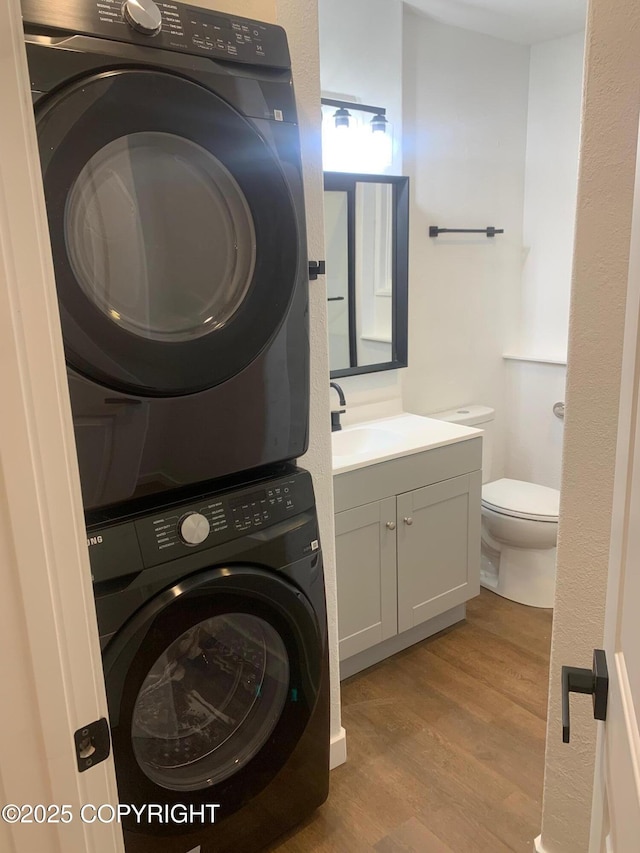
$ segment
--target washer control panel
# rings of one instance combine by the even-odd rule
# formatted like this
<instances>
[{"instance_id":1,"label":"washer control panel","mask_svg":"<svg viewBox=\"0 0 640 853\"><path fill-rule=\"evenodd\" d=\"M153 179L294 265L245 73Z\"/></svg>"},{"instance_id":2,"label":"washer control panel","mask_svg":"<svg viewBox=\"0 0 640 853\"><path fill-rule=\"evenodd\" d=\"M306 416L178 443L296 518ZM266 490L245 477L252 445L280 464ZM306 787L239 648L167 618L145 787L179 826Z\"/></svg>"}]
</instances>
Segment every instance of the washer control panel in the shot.
<instances>
[{"instance_id":1,"label":"washer control panel","mask_svg":"<svg viewBox=\"0 0 640 853\"><path fill-rule=\"evenodd\" d=\"M165 505L152 514L139 515L105 526L93 526L87 529L87 543L95 582L111 581L121 576L134 573L219 546L216 555L237 553L236 541L256 537L255 544L263 544L269 537L268 529L313 509L315 503L312 481L307 471L293 469L279 479L258 481L246 487L217 492L193 501ZM310 551L319 546L311 541L308 545ZM272 532L274 536L282 535L279 529Z\"/></svg>"},{"instance_id":2,"label":"washer control panel","mask_svg":"<svg viewBox=\"0 0 640 853\"><path fill-rule=\"evenodd\" d=\"M247 488L210 495L198 501L164 507L155 514L133 520L130 524L134 526L144 565L151 566L260 532L312 507L314 500L311 478L306 472L296 472L286 477L255 484Z\"/></svg>"},{"instance_id":3,"label":"washer control panel","mask_svg":"<svg viewBox=\"0 0 640 853\"><path fill-rule=\"evenodd\" d=\"M180 3L160 0L90 0L69 4L62 11L60 5L42 0L22 0L23 19L28 31L30 25L120 41L130 42L199 55L207 55L212 58L289 69L291 64L285 32L278 26Z\"/></svg>"}]
</instances>

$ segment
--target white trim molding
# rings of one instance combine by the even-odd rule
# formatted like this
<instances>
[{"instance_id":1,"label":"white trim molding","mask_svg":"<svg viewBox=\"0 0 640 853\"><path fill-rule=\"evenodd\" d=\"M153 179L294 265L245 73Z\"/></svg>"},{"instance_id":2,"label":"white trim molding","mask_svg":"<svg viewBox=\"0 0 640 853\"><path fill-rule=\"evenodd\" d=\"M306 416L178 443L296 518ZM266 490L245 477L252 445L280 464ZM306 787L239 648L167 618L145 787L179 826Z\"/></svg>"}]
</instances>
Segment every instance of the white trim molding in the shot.
<instances>
[{"instance_id":1,"label":"white trim molding","mask_svg":"<svg viewBox=\"0 0 640 853\"><path fill-rule=\"evenodd\" d=\"M330 769L332 770L346 762L347 758L346 733L344 727L341 727L339 733L331 738L330 749Z\"/></svg>"},{"instance_id":2,"label":"white trim molding","mask_svg":"<svg viewBox=\"0 0 640 853\"><path fill-rule=\"evenodd\" d=\"M549 358L541 356L518 355L514 354L503 354L503 359L507 361L517 361L565 367L567 366L567 360L566 359Z\"/></svg>"},{"instance_id":3,"label":"white trim molding","mask_svg":"<svg viewBox=\"0 0 640 853\"><path fill-rule=\"evenodd\" d=\"M534 839L533 844L535 853L548 853L548 851L543 847L542 843L542 839L541 834Z\"/></svg>"}]
</instances>

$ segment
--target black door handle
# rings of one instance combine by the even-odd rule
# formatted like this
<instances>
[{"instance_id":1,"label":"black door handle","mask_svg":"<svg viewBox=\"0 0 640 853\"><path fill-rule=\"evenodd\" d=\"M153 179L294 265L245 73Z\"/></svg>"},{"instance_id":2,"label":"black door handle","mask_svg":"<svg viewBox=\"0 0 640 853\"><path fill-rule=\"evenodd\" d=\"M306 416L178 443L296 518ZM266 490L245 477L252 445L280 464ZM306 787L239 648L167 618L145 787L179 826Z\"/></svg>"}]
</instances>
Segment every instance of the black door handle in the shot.
<instances>
[{"instance_id":1,"label":"black door handle","mask_svg":"<svg viewBox=\"0 0 640 853\"><path fill-rule=\"evenodd\" d=\"M606 717L608 696L608 670L605 651L597 648L593 654L593 668L591 669L562 666L562 711L563 743L570 743L570 703L569 694L572 692L576 693L591 694L593 698L594 719L605 721Z\"/></svg>"}]
</instances>

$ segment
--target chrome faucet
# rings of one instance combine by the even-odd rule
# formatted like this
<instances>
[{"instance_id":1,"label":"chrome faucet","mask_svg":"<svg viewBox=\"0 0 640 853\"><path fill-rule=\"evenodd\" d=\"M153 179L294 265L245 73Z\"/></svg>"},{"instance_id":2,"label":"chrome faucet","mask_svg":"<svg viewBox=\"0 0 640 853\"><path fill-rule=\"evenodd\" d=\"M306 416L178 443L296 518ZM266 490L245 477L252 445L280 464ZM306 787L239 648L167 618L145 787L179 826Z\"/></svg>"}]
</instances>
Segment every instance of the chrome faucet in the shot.
<instances>
[{"instance_id":1,"label":"chrome faucet","mask_svg":"<svg viewBox=\"0 0 640 853\"><path fill-rule=\"evenodd\" d=\"M339 404L342 408L338 410L331 410L331 428L332 432L341 430L342 428L340 421L340 415L345 413L346 407L346 400L342 389L336 382L330 382L330 387L337 391L339 398Z\"/></svg>"}]
</instances>

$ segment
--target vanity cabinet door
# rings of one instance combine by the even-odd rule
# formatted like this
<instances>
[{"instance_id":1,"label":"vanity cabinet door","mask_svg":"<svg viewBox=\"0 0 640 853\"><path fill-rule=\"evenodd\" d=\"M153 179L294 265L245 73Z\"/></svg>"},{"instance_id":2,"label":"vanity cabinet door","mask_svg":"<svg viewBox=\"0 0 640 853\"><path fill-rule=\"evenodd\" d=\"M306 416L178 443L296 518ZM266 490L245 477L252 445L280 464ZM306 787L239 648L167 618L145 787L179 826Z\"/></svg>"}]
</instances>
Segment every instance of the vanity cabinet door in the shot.
<instances>
[{"instance_id":1,"label":"vanity cabinet door","mask_svg":"<svg viewBox=\"0 0 640 853\"><path fill-rule=\"evenodd\" d=\"M396 498L389 498L335 514L338 610L339 658L344 660L397 634L396 511Z\"/></svg>"},{"instance_id":2,"label":"vanity cabinet door","mask_svg":"<svg viewBox=\"0 0 640 853\"><path fill-rule=\"evenodd\" d=\"M397 556L398 562L398 632L406 631L466 601L479 593L481 497L481 474L479 471L441 482L397 496L398 530Z\"/></svg>"}]
</instances>

